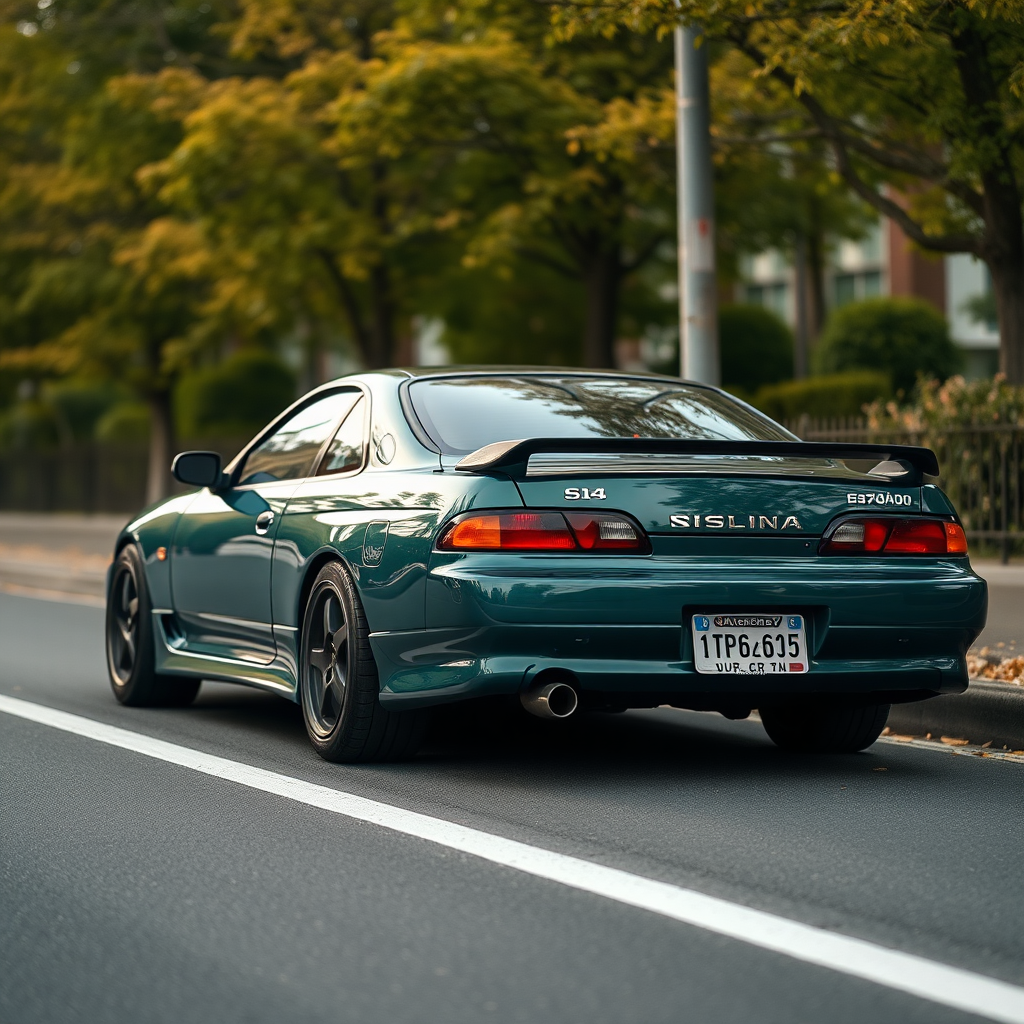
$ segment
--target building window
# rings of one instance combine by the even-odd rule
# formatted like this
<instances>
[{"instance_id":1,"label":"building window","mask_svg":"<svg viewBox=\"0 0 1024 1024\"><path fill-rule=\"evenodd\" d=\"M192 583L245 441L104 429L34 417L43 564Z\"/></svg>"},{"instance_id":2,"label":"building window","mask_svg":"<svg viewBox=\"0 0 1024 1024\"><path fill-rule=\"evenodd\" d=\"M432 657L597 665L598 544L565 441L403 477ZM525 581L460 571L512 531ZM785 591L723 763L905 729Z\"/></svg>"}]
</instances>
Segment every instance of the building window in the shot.
<instances>
[{"instance_id":1,"label":"building window","mask_svg":"<svg viewBox=\"0 0 1024 1024\"><path fill-rule=\"evenodd\" d=\"M859 300L878 296L882 294L882 273L878 269L853 273L839 273L834 278L834 304L837 308L851 302Z\"/></svg>"},{"instance_id":2,"label":"building window","mask_svg":"<svg viewBox=\"0 0 1024 1024\"><path fill-rule=\"evenodd\" d=\"M856 299L856 279L858 275L854 274L839 274L835 276L834 285L834 298L836 307L842 306Z\"/></svg>"},{"instance_id":3,"label":"building window","mask_svg":"<svg viewBox=\"0 0 1024 1024\"><path fill-rule=\"evenodd\" d=\"M746 285L746 299L748 303L764 306L772 311L785 320L787 316L788 287L784 282L775 284L753 285Z\"/></svg>"},{"instance_id":4,"label":"building window","mask_svg":"<svg viewBox=\"0 0 1024 1024\"><path fill-rule=\"evenodd\" d=\"M878 264L881 260L882 236L882 224L880 220L872 226L867 236L860 244L861 259L867 264Z\"/></svg>"}]
</instances>

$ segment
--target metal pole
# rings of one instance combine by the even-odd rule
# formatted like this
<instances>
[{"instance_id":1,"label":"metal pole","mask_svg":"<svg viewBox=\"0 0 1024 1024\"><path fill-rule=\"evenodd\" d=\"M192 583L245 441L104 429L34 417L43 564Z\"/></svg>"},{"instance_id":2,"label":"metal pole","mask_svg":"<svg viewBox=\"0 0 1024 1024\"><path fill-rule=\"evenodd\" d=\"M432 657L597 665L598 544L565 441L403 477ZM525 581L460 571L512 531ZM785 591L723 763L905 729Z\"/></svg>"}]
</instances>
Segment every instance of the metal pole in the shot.
<instances>
[{"instance_id":1,"label":"metal pole","mask_svg":"<svg viewBox=\"0 0 1024 1024\"><path fill-rule=\"evenodd\" d=\"M695 27L678 27L675 32L677 116L677 171L678 193L680 342L680 373L685 379L716 385L721 381L717 331L713 182L709 130L709 90L706 40L698 48L694 43L701 33Z\"/></svg>"}]
</instances>

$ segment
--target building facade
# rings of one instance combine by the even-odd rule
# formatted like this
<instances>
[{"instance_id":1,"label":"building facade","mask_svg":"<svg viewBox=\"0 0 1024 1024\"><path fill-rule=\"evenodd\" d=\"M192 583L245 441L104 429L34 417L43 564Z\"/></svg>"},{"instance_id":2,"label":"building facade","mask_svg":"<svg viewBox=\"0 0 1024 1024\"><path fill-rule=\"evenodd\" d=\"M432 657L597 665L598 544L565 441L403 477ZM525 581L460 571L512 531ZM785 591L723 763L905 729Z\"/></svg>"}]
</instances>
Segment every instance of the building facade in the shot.
<instances>
[{"instance_id":1,"label":"building facade","mask_svg":"<svg viewBox=\"0 0 1024 1024\"><path fill-rule=\"evenodd\" d=\"M842 240L832 248L824 277L824 297L826 312L853 301L879 296L916 296L929 302L946 316L953 339L965 351L965 375L974 378L993 375L998 367L999 333L994 318L979 317L979 310L971 308L978 298L991 293L991 280L986 265L968 254L930 256L913 247L899 227L883 217L861 241ZM769 251L744 260L742 282L737 289L737 300L762 305L775 311L799 334L800 326L797 275L791 258L777 251Z\"/></svg>"}]
</instances>

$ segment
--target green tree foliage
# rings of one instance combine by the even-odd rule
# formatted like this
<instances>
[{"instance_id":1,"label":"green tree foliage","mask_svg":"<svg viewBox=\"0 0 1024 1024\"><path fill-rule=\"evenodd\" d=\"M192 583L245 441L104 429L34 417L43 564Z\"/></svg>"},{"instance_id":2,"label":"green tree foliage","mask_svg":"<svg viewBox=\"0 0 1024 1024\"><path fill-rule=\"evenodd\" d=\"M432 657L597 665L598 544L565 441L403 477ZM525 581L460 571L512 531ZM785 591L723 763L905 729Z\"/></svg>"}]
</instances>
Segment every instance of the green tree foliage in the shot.
<instances>
[{"instance_id":1,"label":"green tree foliage","mask_svg":"<svg viewBox=\"0 0 1024 1024\"><path fill-rule=\"evenodd\" d=\"M123 67L114 54L122 44L137 65L143 60L134 43L154 27L130 2L104 4L109 20L94 18L85 6L36 7L32 19L24 5L5 3L0 14L0 123L6 143L0 156L0 264L9 269L0 308L0 371L36 379L75 373L121 381L149 406L152 420L149 495L154 499L164 492L172 444L170 398L174 380L209 335L212 267L222 280L230 276L231 256L213 252L196 225L177 219L139 183L138 171L175 145L180 134L174 120L144 105L131 103L109 74L110 66Z\"/></svg>"},{"instance_id":2,"label":"green tree foliage","mask_svg":"<svg viewBox=\"0 0 1024 1024\"><path fill-rule=\"evenodd\" d=\"M935 252L968 252L985 261L991 271L999 314L1002 371L1015 383L1024 383L1024 123L1020 112L1024 87L1024 6L1016 0L840 0L825 5L813 0L568 0L553 8L562 33L670 28L682 20L701 25L709 38L727 44L749 61L749 79L778 96L778 111L771 117L750 118L749 139L766 146L812 140L828 148L835 171L863 202L892 219L921 247Z\"/></svg>"},{"instance_id":3,"label":"green tree foliage","mask_svg":"<svg viewBox=\"0 0 1024 1024\"><path fill-rule=\"evenodd\" d=\"M793 336L787 325L775 314L762 306L738 304L721 307L719 314L719 342L723 385L727 388L734 386L751 395L762 386L778 382L793 376Z\"/></svg>"},{"instance_id":4,"label":"green tree foliage","mask_svg":"<svg viewBox=\"0 0 1024 1024\"><path fill-rule=\"evenodd\" d=\"M726 280L739 277L739 257L772 249L782 251L807 278L808 341L818 337L826 317L825 281L828 257L838 239L860 239L877 215L855 196L829 164L823 143L798 132L767 146L760 136L791 117L787 109L788 98L767 78L750 76L750 61L737 50L721 43L712 43L710 75L712 111L711 131L715 169L716 210L720 273Z\"/></svg>"},{"instance_id":5,"label":"green tree foliage","mask_svg":"<svg viewBox=\"0 0 1024 1024\"><path fill-rule=\"evenodd\" d=\"M216 436L232 438L252 435L295 400L297 383L295 373L272 353L257 349L239 351L219 364L185 374L178 386L175 405L179 430L184 437Z\"/></svg>"},{"instance_id":6,"label":"green tree foliage","mask_svg":"<svg viewBox=\"0 0 1024 1024\"><path fill-rule=\"evenodd\" d=\"M957 373L962 364L962 354L952 341L945 317L926 301L909 298L875 298L845 305L832 313L815 353L818 370L824 374L856 369L881 370L889 374L894 388L908 395L913 389L919 375L944 380Z\"/></svg>"}]
</instances>

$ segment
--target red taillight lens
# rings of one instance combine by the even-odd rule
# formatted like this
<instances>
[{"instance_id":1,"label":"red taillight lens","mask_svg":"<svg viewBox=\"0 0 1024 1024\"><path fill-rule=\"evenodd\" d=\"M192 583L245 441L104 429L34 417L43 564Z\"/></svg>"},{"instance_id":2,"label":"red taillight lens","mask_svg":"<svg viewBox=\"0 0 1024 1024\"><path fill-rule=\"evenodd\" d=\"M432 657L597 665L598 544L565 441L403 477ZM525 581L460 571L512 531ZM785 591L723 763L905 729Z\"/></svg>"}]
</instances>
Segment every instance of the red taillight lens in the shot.
<instances>
[{"instance_id":1,"label":"red taillight lens","mask_svg":"<svg viewBox=\"0 0 1024 1024\"><path fill-rule=\"evenodd\" d=\"M962 555L967 553L967 542L962 528L957 524L935 519L901 519L893 517L844 519L824 536L819 546L819 554L953 554Z\"/></svg>"},{"instance_id":2,"label":"red taillight lens","mask_svg":"<svg viewBox=\"0 0 1024 1024\"><path fill-rule=\"evenodd\" d=\"M609 513L569 513L565 515L557 512L499 512L466 516L449 525L438 542L439 549L457 551L513 550L522 551L619 551L646 553L650 550L648 538L640 526L626 516Z\"/></svg>"},{"instance_id":3,"label":"red taillight lens","mask_svg":"<svg viewBox=\"0 0 1024 1024\"><path fill-rule=\"evenodd\" d=\"M443 550L575 550L576 543L563 517L557 513L516 512L467 517L453 524L446 530L438 545Z\"/></svg>"},{"instance_id":4,"label":"red taillight lens","mask_svg":"<svg viewBox=\"0 0 1024 1024\"><path fill-rule=\"evenodd\" d=\"M945 522L932 520L917 521L913 520L902 520L895 523L885 547L885 552L908 554L947 554Z\"/></svg>"}]
</instances>

